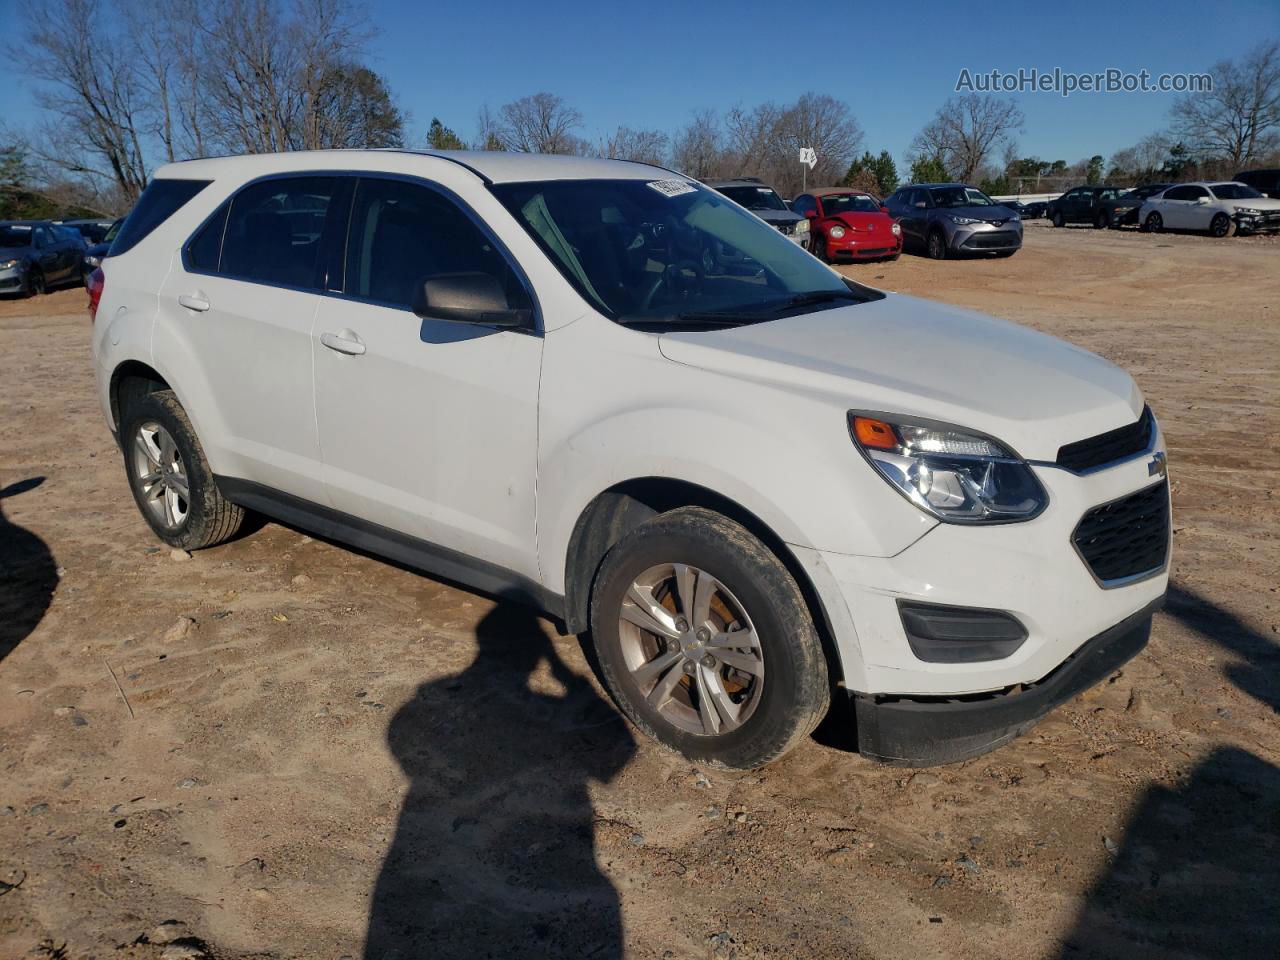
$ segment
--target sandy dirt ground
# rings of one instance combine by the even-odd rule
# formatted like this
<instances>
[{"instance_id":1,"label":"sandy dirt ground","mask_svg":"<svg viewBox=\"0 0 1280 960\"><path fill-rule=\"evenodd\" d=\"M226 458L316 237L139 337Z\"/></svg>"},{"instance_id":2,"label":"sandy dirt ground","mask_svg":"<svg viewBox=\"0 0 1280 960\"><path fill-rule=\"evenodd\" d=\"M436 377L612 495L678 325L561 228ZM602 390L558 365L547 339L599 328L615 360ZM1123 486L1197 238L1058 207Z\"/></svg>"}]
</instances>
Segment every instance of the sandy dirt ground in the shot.
<instances>
[{"instance_id":1,"label":"sandy dirt ground","mask_svg":"<svg viewBox=\"0 0 1280 960\"><path fill-rule=\"evenodd\" d=\"M698 771L636 736L610 707L578 643L525 612L271 523L189 559L159 546L138 516L94 397L82 290L0 306L0 958L344 957L821 958L1274 958L1280 955L1280 560L1277 451L1280 447L1280 242L1054 229L1029 224L1025 249L1013 259L856 265L845 272L879 286L980 309L1048 331L1108 357L1134 373L1169 435L1176 529L1171 595L1145 654L1008 747L963 764L915 772L878 766L850 751L847 730L836 723L777 764L748 776ZM428 947L403 942L409 915L435 931Z\"/></svg>"}]
</instances>

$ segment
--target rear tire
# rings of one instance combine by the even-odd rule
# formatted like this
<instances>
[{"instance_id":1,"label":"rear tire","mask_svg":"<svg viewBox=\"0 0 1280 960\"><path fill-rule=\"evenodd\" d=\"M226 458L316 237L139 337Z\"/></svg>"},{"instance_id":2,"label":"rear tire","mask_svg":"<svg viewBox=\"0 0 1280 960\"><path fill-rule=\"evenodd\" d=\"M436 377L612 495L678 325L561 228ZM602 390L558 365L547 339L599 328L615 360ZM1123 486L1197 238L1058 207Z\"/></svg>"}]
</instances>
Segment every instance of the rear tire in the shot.
<instances>
[{"instance_id":1,"label":"rear tire","mask_svg":"<svg viewBox=\"0 0 1280 960\"><path fill-rule=\"evenodd\" d=\"M230 539L241 527L246 511L224 499L217 487L199 441L187 415L172 390L161 390L134 398L122 413L120 438L128 480L138 508L157 537L170 546L190 551L213 546Z\"/></svg>"},{"instance_id":2,"label":"rear tire","mask_svg":"<svg viewBox=\"0 0 1280 960\"><path fill-rule=\"evenodd\" d=\"M780 560L748 530L722 515L700 507L685 507L661 514L636 527L611 548L601 566L592 592L591 617L593 640L604 681L621 710L641 731L692 761L733 769L751 769L774 761L809 735L826 713L830 702L827 662L801 590Z\"/></svg>"},{"instance_id":3,"label":"rear tire","mask_svg":"<svg viewBox=\"0 0 1280 960\"><path fill-rule=\"evenodd\" d=\"M1157 233L1163 231L1163 220L1161 214L1154 211L1149 213L1143 225L1143 229L1148 232Z\"/></svg>"}]
</instances>

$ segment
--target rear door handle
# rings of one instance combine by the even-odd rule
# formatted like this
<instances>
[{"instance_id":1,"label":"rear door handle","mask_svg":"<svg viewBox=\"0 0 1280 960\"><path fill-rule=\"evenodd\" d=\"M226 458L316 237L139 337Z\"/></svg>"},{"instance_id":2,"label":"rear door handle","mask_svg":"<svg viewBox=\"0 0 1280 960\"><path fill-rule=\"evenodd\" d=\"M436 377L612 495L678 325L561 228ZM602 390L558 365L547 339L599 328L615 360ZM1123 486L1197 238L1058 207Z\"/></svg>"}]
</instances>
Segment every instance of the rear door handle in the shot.
<instances>
[{"instance_id":1,"label":"rear door handle","mask_svg":"<svg viewBox=\"0 0 1280 960\"><path fill-rule=\"evenodd\" d=\"M184 294L177 297L178 304L190 310L198 312L204 312L210 309L210 302L200 294L190 295Z\"/></svg>"},{"instance_id":2,"label":"rear door handle","mask_svg":"<svg viewBox=\"0 0 1280 960\"><path fill-rule=\"evenodd\" d=\"M363 355L366 351L365 345L356 333L347 328L337 333L326 332L321 334L320 339L322 345L337 352L354 356Z\"/></svg>"}]
</instances>

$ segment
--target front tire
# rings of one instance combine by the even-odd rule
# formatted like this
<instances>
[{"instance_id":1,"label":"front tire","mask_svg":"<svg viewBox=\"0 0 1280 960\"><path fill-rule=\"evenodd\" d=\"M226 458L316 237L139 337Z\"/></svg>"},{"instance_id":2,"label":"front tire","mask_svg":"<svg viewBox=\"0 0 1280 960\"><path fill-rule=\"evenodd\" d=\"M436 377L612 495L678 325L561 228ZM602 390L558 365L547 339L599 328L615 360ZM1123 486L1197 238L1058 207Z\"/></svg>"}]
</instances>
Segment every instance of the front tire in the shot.
<instances>
[{"instance_id":1,"label":"front tire","mask_svg":"<svg viewBox=\"0 0 1280 960\"><path fill-rule=\"evenodd\" d=\"M1052 216L1052 223L1055 228L1061 228L1065 226L1065 220L1061 211L1055 211Z\"/></svg>"},{"instance_id":2,"label":"front tire","mask_svg":"<svg viewBox=\"0 0 1280 960\"><path fill-rule=\"evenodd\" d=\"M942 231L938 229L934 229L929 233L926 243L926 248L929 258L937 260L941 260L946 259L948 253L946 237Z\"/></svg>"},{"instance_id":3,"label":"front tire","mask_svg":"<svg viewBox=\"0 0 1280 960\"><path fill-rule=\"evenodd\" d=\"M244 521L244 510L221 496L189 418L171 390L161 390L132 399L123 414L120 433L126 471L137 506L156 536L171 547L192 550L213 546L232 538Z\"/></svg>"},{"instance_id":4,"label":"front tire","mask_svg":"<svg viewBox=\"0 0 1280 960\"><path fill-rule=\"evenodd\" d=\"M1209 232L1214 238L1225 238L1234 235L1235 231L1235 225L1230 218L1224 213L1218 213L1212 219Z\"/></svg>"},{"instance_id":5,"label":"front tire","mask_svg":"<svg viewBox=\"0 0 1280 960\"><path fill-rule=\"evenodd\" d=\"M816 235L812 240L813 248L813 255L819 259L822 263L829 263L825 238L820 235Z\"/></svg>"},{"instance_id":6,"label":"front tire","mask_svg":"<svg viewBox=\"0 0 1280 960\"><path fill-rule=\"evenodd\" d=\"M47 292L47 283L43 271L38 268L32 268L28 274L27 289L27 295L33 298L42 295Z\"/></svg>"},{"instance_id":7,"label":"front tire","mask_svg":"<svg viewBox=\"0 0 1280 960\"><path fill-rule=\"evenodd\" d=\"M603 678L619 707L641 731L692 761L734 769L750 769L772 762L805 738L825 715L830 701L826 659L800 588L780 560L747 529L722 515L700 507L686 507L661 514L635 528L611 548L603 562L592 593L591 620L593 639Z\"/></svg>"}]
</instances>

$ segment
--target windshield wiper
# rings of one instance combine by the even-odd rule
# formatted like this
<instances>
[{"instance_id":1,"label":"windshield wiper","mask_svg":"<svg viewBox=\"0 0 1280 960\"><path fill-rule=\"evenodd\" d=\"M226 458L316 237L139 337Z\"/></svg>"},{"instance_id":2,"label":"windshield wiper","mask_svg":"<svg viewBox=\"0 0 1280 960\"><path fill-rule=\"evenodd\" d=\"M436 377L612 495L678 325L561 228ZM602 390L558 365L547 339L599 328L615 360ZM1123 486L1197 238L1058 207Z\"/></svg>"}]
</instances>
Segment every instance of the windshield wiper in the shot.
<instances>
[{"instance_id":1,"label":"windshield wiper","mask_svg":"<svg viewBox=\"0 0 1280 960\"><path fill-rule=\"evenodd\" d=\"M824 290L797 294L776 308L776 310L789 309L793 307L800 307L825 303L839 300L864 301L866 298L851 290Z\"/></svg>"},{"instance_id":2,"label":"windshield wiper","mask_svg":"<svg viewBox=\"0 0 1280 960\"><path fill-rule=\"evenodd\" d=\"M757 322L765 318L760 314L750 314L742 312L731 312L706 311L684 313L675 315L620 317L615 321L623 326L670 325L711 325L718 326Z\"/></svg>"}]
</instances>

